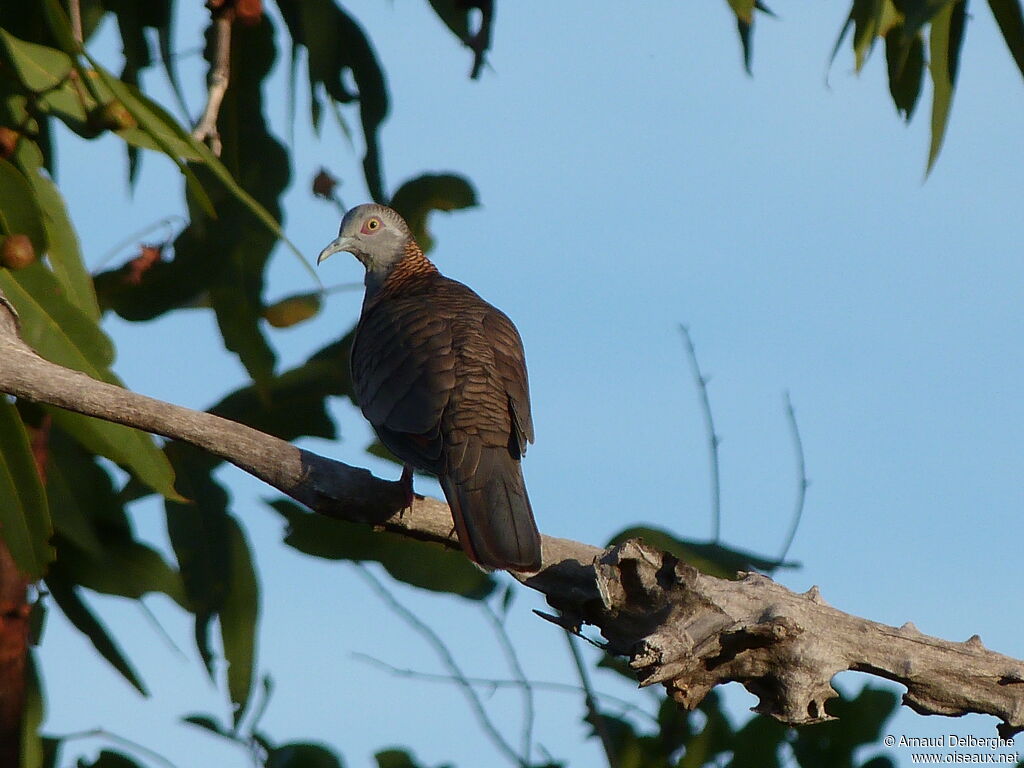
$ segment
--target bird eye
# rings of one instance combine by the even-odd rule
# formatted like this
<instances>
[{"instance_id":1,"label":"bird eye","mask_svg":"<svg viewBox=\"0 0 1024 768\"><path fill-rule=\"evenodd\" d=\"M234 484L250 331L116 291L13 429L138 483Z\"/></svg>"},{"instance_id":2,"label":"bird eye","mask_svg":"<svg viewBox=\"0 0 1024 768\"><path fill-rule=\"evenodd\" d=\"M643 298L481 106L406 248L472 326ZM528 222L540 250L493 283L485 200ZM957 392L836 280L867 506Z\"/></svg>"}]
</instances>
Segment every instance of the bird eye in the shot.
<instances>
[{"instance_id":1,"label":"bird eye","mask_svg":"<svg viewBox=\"0 0 1024 768\"><path fill-rule=\"evenodd\" d=\"M380 219L375 216L367 221L365 225L365 229L370 232L373 232L380 228L382 223Z\"/></svg>"}]
</instances>

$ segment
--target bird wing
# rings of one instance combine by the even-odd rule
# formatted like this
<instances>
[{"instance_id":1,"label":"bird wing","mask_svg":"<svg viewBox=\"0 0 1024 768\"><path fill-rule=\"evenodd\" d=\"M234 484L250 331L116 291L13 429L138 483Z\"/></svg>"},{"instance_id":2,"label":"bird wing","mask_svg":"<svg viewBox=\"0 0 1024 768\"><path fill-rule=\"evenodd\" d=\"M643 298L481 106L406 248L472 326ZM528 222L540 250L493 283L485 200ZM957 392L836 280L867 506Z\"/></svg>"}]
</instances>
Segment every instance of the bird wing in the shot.
<instances>
[{"instance_id":1,"label":"bird wing","mask_svg":"<svg viewBox=\"0 0 1024 768\"><path fill-rule=\"evenodd\" d=\"M525 453L527 443L535 442L529 394L528 377L521 338L512 321L501 311L489 306L489 311L483 316L483 329L493 351L496 372L500 379L508 399L508 404L511 411L514 430L515 444L519 456Z\"/></svg>"},{"instance_id":2,"label":"bird wing","mask_svg":"<svg viewBox=\"0 0 1024 768\"><path fill-rule=\"evenodd\" d=\"M398 296L377 302L363 311L353 344L351 360L353 389L360 408L387 447L400 458L417 467L437 472L442 446L440 431L441 416L448 403L456 383L456 364L450 323L444 316L432 311L422 296Z\"/></svg>"}]
</instances>

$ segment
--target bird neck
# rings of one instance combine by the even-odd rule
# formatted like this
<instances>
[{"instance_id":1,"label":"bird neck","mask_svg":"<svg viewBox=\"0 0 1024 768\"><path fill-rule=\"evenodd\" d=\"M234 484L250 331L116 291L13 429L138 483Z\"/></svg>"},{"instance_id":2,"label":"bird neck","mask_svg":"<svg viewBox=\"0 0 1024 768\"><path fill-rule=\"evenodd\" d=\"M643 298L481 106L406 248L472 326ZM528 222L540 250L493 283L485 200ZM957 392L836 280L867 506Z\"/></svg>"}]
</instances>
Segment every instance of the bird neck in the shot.
<instances>
[{"instance_id":1,"label":"bird neck","mask_svg":"<svg viewBox=\"0 0 1024 768\"><path fill-rule=\"evenodd\" d=\"M389 265L367 270L365 279L366 293L365 300L369 301L381 292L387 293L405 290L423 278L438 274L438 270L424 254L415 241L409 241L404 247L403 257Z\"/></svg>"}]
</instances>

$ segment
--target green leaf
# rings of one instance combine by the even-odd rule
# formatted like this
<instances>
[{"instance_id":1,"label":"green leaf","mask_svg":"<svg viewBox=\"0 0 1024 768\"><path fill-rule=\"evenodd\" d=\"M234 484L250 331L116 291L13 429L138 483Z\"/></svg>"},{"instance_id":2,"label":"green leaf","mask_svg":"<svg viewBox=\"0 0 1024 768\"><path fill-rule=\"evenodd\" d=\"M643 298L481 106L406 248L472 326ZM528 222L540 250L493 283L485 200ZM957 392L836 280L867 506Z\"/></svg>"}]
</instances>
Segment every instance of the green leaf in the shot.
<instances>
[{"instance_id":1,"label":"green leaf","mask_svg":"<svg viewBox=\"0 0 1024 768\"><path fill-rule=\"evenodd\" d=\"M850 12L837 38L831 54L830 61L834 61L843 41L851 26L855 29L852 42L855 57L855 71L859 73L868 57L877 37L884 36L894 27L902 23L902 16L890 0L853 0Z\"/></svg>"},{"instance_id":2,"label":"green leaf","mask_svg":"<svg viewBox=\"0 0 1024 768\"><path fill-rule=\"evenodd\" d=\"M753 23L738 17L736 21L738 34L740 39L743 56L744 69L748 75L752 74L752 39Z\"/></svg>"},{"instance_id":3,"label":"green leaf","mask_svg":"<svg viewBox=\"0 0 1024 768\"><path fill-rule=\"evenodd\" d=\"M319 350L304 363L276 377L265 387L250 385L227 395L207 412L236 421L288 441L307 436L336 439L338 435L334 424L326 408L326 397L331 396L352 396L351 383L348 362L352 336L351 332L343 338ZM171 442L167 451L177 457L176 451L187 450L190 471L200 470L207 475L224 460L218 457ZM176 465L179 490L188 498L197 499L201 489L190 490L181 478L182 468ZM133 482L123 493L128 499L140 498L146 492Z\"/></svg>"},{"instance_id":4,"label":"green leaf","mask_svg":"<svg viewBox=\"0 0 1024 768\"><path fill-rule=\"evenodd\" d=\"M198 451L188 446L173 443L167 451L172 455L177 475L176 488L186 500L182 501L165 500L166 522L170 541L179 565L190 610L198 616L216 614L221 608L228 592L230 575L230 532L227 513L228 496L223 487L212 478Z\"/></svg>"},{"instance_id":5,"label":"green leaf","mask_svg":"<svg viewBox=\"0 0 1024 768\"><path fill-rule=\"evenodd\" d=\"M758 715L749 720L744 726L737 731L733 740L733 757L727 768L778 768L781 764L779 757L780 748L785 741L789 728L785 725L769 717Z\"/></svg>"},{"instance_id":6,"label":"green leaf","mask_svg":"<svg viewBox=\"0 0 1024 768\"><path fill-rule=\"evenodd\" d=\"M121 504L116 502L112 504L98 504L89 508L88 513L101 549L97 554L77 546L73 541L62 536L57 539L57 559L51 568L50 575L63 577L68 583L86 587L99 592L136 599L150 592L163 592L180 604L186 603L181 575L173 568L151 547L135 539L130 521ZM59 432L55 431L50 434L58 451L63 451ZM85 499L97 492L96 488L82 488ZM96 500L105 498L104 489L100 488Z\"/></svg>"},{"instance_id":7,"label":"green leaf","mask_svg":"<svg viewBox=\"0 0 1024 768\"><path fill-rule=\"evenodd\" d=\"M92 279L84 263L77 236L58 188L49 177L42 172L43 158L37 149L32 160L39 159L26 171L43 215L43 224L48 244L47 255L54 274L64 290L64 294L68 301L94 320L98 320L100 315Z\"/></svg>"},{"instance_id":8,"label":"green leaf","mask_svg":"<svg viewBox=\"0 0 1024 768\"><path fill-rule=\"evenodd\" d=\"M263 308L262 315L270 325L276 328L288 328L306 321L317 315L320 311L322 304L321 292L312 292L293 295L284 298L270 305Z\"/></svg>"},{"instance_id":9,"label":"green leaf","mask_svg":"<svg viewBox=\"0 0 1024 768\"><path fill-rule=\"evenodd\" d=\"M747 551L732 548L713 542L704 542L677 538L669 532L656 528L639 526L628 528L615 535L609 542L609 547L634 538L642 539L646 544L673 554L681 560L703 572L721 578L730 579L735 578L737 572L755 570L770 572L779 567L796 567L796 563L781 563Z\"/></svg>"},{"instance_id":10,"label":"green leaf","mask_svg":"<svg viewBox=\"0 0 1024 768\"><path fill-rule=\"evenodd\" d=\"M134 84L138 84L138 73L143 69L151 66L153 60L145 30L147 17L155 11L169 11L166 0L162 2L151 0L145 3L129 2L122 2L118 0L107 0L105 5L116 17L122 44L122 52L124 59L124 68L120 79Z\"/></svg>"},{"instance_id":11,"label":"green leaf","mask_svg":"<svg viewBox=\"0 0 1024 768\"><path fill-rule=\"evenodd\" d=\"M274 749L269 753L265 768L342 768L342 764L339 758L325 746L319 744L291 742Z\"/></svg>"},{"instance_id":12,"label":"green leaf","mask_svg":"<svg viewBox=\"0 0 1024 768\"><path fill-rule=\"evenodd\" d=\"M211 217L217 216L212 203L195 174L181 158L196 157L198 150L197 143L180 128L175 121L137 89L117 79L86 54L104 84L166 156L172 160L184 177L188 190L203 210ZM206 161L201 152L197 158Z\"/></svg>"},{"instance_id":13,"label":"green leaf","mask_svg":"<svg viewBox=\"0 0 1024 768\"><path fill-rule=\"evenodd\" d=\"M172 47L174 14L170 12L170 3L168 3L168 14L166 23L158 25L158 44L165 73L170 84L180 110L181 114L187 117L190 113L180 83L175 64L177 57L173 55Z\"/></svg>"},{"instance_id":14,"label":"green leaf","mask_svg":"<svg viewBox=\"0 0 1024 768\"><path fill-rule=\"evenodd\" d=\"M484 13L485 0L466 1L462 0L430 0L431 5L437 15L462 43L473 51L474 57L470 77L475 80L479 75L485 62L485 54L490 45L492 31L493 13ZM475 10L480 12L480 28L474 31L470 29L470 13Z\"/></svg>"},{"instance_id":15,"label":"green leaf","mask_svg":"<svg viewBox=\"0 0 1024 768\"><path fill-rule=\"evenodd\" d=\"M182 718L183 721L196 726L213 733L227 738L231 738L231 733L220 725L216 719L212 716L203 714L192 714Z\"/></svg>"},{"instance_id":16,"label":"green leaf","mask_svg":"<svg viewBox=\"0 0 1024 768\"><path fill-rule=\"evenodd\" d=\"M921 31L926 24L933 23L939 14L947 10L956 2L961 2L964 0L898 0L898 6L904 17L904 33L907 39Z\"/></svg>"},{"instance_id":17,"label":"green leaf","mask_svg":"<svg viewBox=\"0 0 1024 768\"><path fill-rule=\"evenodd\" d=\"M491 576L480 571L461 553L431 542L422 542L374 531L368 526L333 519L307 512L291 501L281 499L267 502L289 523L284 542L301 552L326 559L379 562L396 579L431 591L446 592L476 600L483 599L495 589L497 583Z\"/></svg>"},{"instance_id":18,"label":"green leaf","mask_svg":"<svg viewBox=\"0 0 1024 768\"><path fill-rule=\"evenodd\" d=\"M294 45L307 48L310 86L312 104L319 105L318 92L321 87L333 101L344 104L359 99L360 117L366 149L363 162L364 175L372 198L380 203L386 199L380 162L379 129L389 109L387 88L383 71L367 36L355 21L332 0L278 0L277 4L287 25ZM350 71L358 92L353 94L345 88L345 70ZM315 112L312 120L316 125L318 118Z\"/></svg>"},{"instance_id":19,"label":"green leaf","mask_svg":"<svg viewBox=\"0 0 1024 768\"><path fill-rule=\"evenodd\" d=\"M728 720L723 713L717 692L712 690L697 708L707 717L701 731L687 741L685 757L678 763L678 768L699 768L707 764L713 764L714 758L726 751L731 751L734 733Z\"/></svg>"},{"instance_id":20,"label":"green leaf","mask_svg":"<svg viewBox=\"0 0 1024 768\"><path fill-rule=\"evenodd\" d=\"M987 0L1006 43L1020 71L1024 76L1024 15L1020 0Z\"/></svg>"},{"instance_id":21,"label":"green leaf","mask_svg":"<svg viewBox=\"0 0 1024 768\"><path fill-rule=\"evenodd\" d=\"M879 740L885 723L892 715L897 705L897 697L894 692L865 686L855 699L836 698L829 701L827 708L830 714L836 717L834 721L805 726L796 731L796 738L790 743L799 765L825 765L836 768L851 768L854 764L853 759L856 749Z\"/></svg>"},{"instance_id":22,"label":"green leaf","mask_svg":"<svg viewBox=\"0 0 1024 768\"><path fill-rule=\"evenodd\" d=\"M78 768L145 768L134 760L121 753L108 750L102 750L94 762L88 762L85 757L78 760Z\"/></svg>"},{"instance_id":23,"label":"green leaf","mask_svg":"<svg viewBox=\"0 0 1024 768\"><path fill-rule=\"evenodd\" d=\"M930 173L943 144L957 75L960 50L962 44L967 3L963 0L946 3L932 21L929 37L930 49L930 61L929 66L933 87L933 96L931 122L931 139L926 174Z\"/></svg>"},{"instance_id":24,"label":"green leaf","mask_svg":"<svg viewBox=\"0 0 1024 768\"><path fill-rule=\"evenodd\" d=\"M40 256L46 252L47 246L42 214L32 187L23 174L12 164L0 157L0 199L3 203L0 207L0 230L6 234L23 234L29 236L36 254Z\"/></svg>"},{"instance_id":25,"label":"green leaf","mask_svg":"<svg viewBox=\"0 0 1024 768\"><path fill-rule=\"evenodd\" d=\"M378 768L423 768L421 764L415 760L410 752L403 749L392 748L375 753L374 758L376 761Z\"/></svg>"},{"instance_id":26,"label":"green leaf","mask_svg":"<svg viewBox=\"0 0 1024 768\"><path fill-rule=\"evenodd\" d=\"M348 362L351 339L351 333L339 341L327 346L313 355L305 363L277 376L265 387L248 386L235 391L210 408L209 412L244 424L289 441L305 436L337 439L337 430L326 409L326 397L331 396L351 396L351 383Z\"/></svg>"},{"instance_id":27,"label":"green leaf","mask_svg":"<svg viewBox=\"0 0 1024 768\"><path fill-rule=\"evenodd\" d=\"M54 274L41 263L37 262L28 267L6 275L0 274L0 284L22 318L22 338L44 358L60 365L84 372L96 379L116 384L120 383L108 370L114 359L114 346L98 324L67 299L63 287Z\"/></svg>"},{"instance_id":28,"label":"green leaf","mask_svg":"<svg viewBox=\"0 0 1024 768\"><path fill-rule=\"evenodd\" d=\"M728 0L729 5L735 14L738 32L742 46L744 67L747 73L751 74L752 48L752 31L755 7L755 0Z\"/></svg>"},{"instance_id":29,"label":"green leaf","mask_svg":"<svg viewBox=\"0 0 1024 768\"><path fill-rule=\"evenodd\" d=\"M53 273L38 262L14 273L0 269L0 287L21 316L22 336L40 355L54 363L85 373L95 379L117 385L121 383L107 368L113 358L113 346L94 320L69 302ZM174 497L173 472L166 458L149 435L124 426L54 408L48 409L57 423L89 449L118 463L159 493Z\"/></svg>"},{"instance_id":30,"label":"green leaf","mask_svg":"<svg viewBox=\"0 0 1024 768\"><path fill-rule=\"evenodd\" d=\"M478 205L475 189L465 177L454 174L425 174L402 183L388 204L403 216L424 252L430 251L434 243L427 228L427 218L429 213L435 210L448 211L468 208Z\"/></svg>"},{"instance_id":31,"label":"green leaf","mask_svg":"<svg viewBox=\"0 0 1024 768\"><path fill-rule=\"evenodd\" d=\"M457 38L465 45L469 39L470 35L469 23L471 4L460 0L429 0L431 6L437 15Z\"/></svg>"},{"instance_id":32,"label":"green leaf","mask_svg":"<svg viewBox=\"0 0 1024 768\"><path fill-rule=\"evenodd\" d=\"M82 599L76 586L66 580L63 575L52 574L47 579L47 587L54 600L69 621L90 640L96 650L137 690L144 696L149 696L145 686L116 642Z\"/></svg>"},{"instance_id":33,"label":"green leaf","mask_svg":"<svg viewBox=\"0 0 1024 768\"><path fill-rule=\"evenodd\" d=\"M885 36L887 63L890 93L897 110L908 123L912 116L920 93L924 66L924 51L923 40L920 34L914 36L907 42L901 27L894 27Z\"/></svg>"},{"instance_id":34,"label":"green leaf","mask_svg":"<svg viewBox=\"0 0 1024 768\"><path fill-rule=\"evenodd\" d=\"M103 557L103 548L94 521L110 515L112 510L124 513L111 479L106 470L96 461L96 457L83 449L60 429L50 429L46 473L46 493L55 530L63 539L71 542L89 556L99 558Z\"/></svg>"},{"instance_id":35,"label":"green leaf","mask_svg":"<svg viewBox=\"0 0 1024 768\"><path fill-rule=\"evenodd\" d=\"M24 677L24 698L22 703L20 764L17 768L45 768L47 764L47 747L40 731L45 713L45 704L41 681L39 677L35 653L30 651L26 654Z\"/></svg>"},{"instance_id":36,"label":"green leaf","mask_svg":"<svg viewBox=\"0 0 1024 768\"><path fill-rule=\"evenodd\" d=\"M147 487L167 498L178 498L174 485L174 473L163 452L159 449L150 435L125 426L86 416L55 407L46 406L45 410L51 415L55 424L71 435L84 447L92 452L110 459L130 473Z\"/></svg>"},{"instance_id":37,"label":"green leaf","mask_svg":"<svg viewBox=\"0 0 1024 768\"><path fill-rule=\"evenodd\" d=\"M103 129L89 122L89 111L99 104L86 94L80 84L65 80L59 87L52 89L41 95L36 104L40 111L60 120L69 128L81 137L89 139L94 138L102 133Z\"/></svg>"},{"instance_id":38,"label":"green leaf","mask_svg":"<svg viewBox=\"0 0 1024 768\"><path fill-rule=\"evenodd\" d=\"M56 49L19 39L0 28L0 50L7 64L24 87L31 92L40 93L56 87L69 75L72 65L70 56Z\"/></svg>"},{"instance_id":39,"label":"green leaf","mask_svg":"<svg viewBox=\"0 0 1024 768\"><path fill-rule=\"evenodd\" d=\"M63 741L59 738L44 736L42 739L43 757L42 768L59 768L60 747Z\"/></svg>"},{"instance_id":40,"label":"green leaf","mask_svg":"<svg viewBox=\"0 0 1024 768\"><path fill-rule=\"evenodd\" d=\"M729 5L738 19L748 22L752 22L755 4L754 0L728 0Z\"/></svg>"},{"instance_id":41,"label":"green leaf","mask_svg":"<svg viewBox=\"0 0 1024 768\"><path fill-rule=\"evenodd\" d=\"M245 713L250 697L255 665L257 627L259 615L259 587L249 545L241 528L233 517L228 516L230 552L230 586L219 616L222 641L227 669L228 692L235 707L234 721L236 728Z\"/></svg>"},{"instance_id":42,"label":"green leaf","mask_svg":"<svg viewBox=\"0 0 1024 768\"><path fill-rule=\"evenodd\" d=\"M101 536L103 551L101 557L93 557L69 543L62 542L58 549L58 558L53 567L53 572L58 573L69 581L100 593L137 599L151 592L159 592L167 595L183 606L186 602L181 576L155 549L129 536Z\"/></svg>"},{"instance_id":43,"label":"green leaf","mask_svg":"<svg viewBox=\"0 0 1024 768\"><path fill-rule=\"evenodd\" d=\"M4 395L0 395L0 501L0 533L19 570L33 580L40 578L54 557L54 551L48 542L53 532L44 492L34 460L26 430L16 409Z\"/></svg>"},{"instance_id":44,"label":"green leaf","mask_svg":"<svg viewBox=\"0 0 1024 768\"><path fill-rule=\"evenodd\" d=\"M243 715L252 673L253 635L246 639L245 627L250 615L253 584L245 575L246 568L253 569L247 552L236 555L239 546L237 525L227 512L228 496L223 487L213 479L211 472L216 463L193 447L176 443L167 447L177 472L177 488L191 503L165 501L168 532L183 576L190 611L195 615L195 633L196 646L212 679L214 679L214 653L210 640L210 629L213 618L219 616L225 657L229 664L228 673L229 692L233 701L243 705L236 710L236 717ZM253 616L250 625L255 632Z\"/></svg>"}]
</instances>

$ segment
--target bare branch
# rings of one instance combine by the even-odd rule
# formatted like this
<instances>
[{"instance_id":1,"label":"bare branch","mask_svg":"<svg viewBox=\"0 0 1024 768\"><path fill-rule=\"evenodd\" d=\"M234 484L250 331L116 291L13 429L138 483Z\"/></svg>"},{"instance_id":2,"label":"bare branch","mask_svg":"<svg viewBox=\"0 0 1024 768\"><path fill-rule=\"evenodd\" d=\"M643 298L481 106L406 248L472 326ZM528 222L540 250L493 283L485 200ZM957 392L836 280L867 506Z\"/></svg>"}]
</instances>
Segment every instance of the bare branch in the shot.
<instances>
[{"instance_id":1,"label":"bare branch","mask_svg":"<svg viewBox=\"0 0 1024 768\"><path fill-rule=\"evenodd\" d=\"M720 540L721 522L721 496L719 462L719 447L721 440L720 436L716 432L708 394L707 384L709 380L701 371L692 339L687 326L680 325L694 377L701 399L701 405L708 436L711 479L713 540L716 544Z\"/></svg>"},{"instance_id":2,"label":"bare branch","mask_svg":"<svg viewBox=\"0 0 1024 768\"><path fill-rule=\"evenodd\" d=\"M514 645L501 618L487 601L481 601L482 610L492 626L511 670L521 684L521 688L523 696L523 723L522 754L527 760L532 752L533 729L535 717L534 696L532 686L520 662L518 654Z\"/></svg>"},{"instance_id":3,"label":"bare branch","mask_svg":"<svg viewBox=\"0 0 1024 768\"><path fill-rule=\"evenodd\" d=\"M80 47L84 40L80 4L80 0L69 0L70 23L73 37Z\"/></svg>"},{"instance_id":4,"label":"bare branch","mask_svg":"<svg viewBox=\"0 0 1024 768\"><path fill-rule=\"evenodd\" d=\"M1004 739L1024 729L1024 662L985 649L977 637L961 643L925 636L908 623L898 629L856 617L827 606L816 588L797 595L759 574L743 574L738 582L713 578L634 539L605 550L581 543L544 535L542 569L536 574L513 574L526 585L543 593L569 628L587 623L599 628L611 652L628 657L643 686L661 682L679 704L692 710L715 685L736 680L761 699L757 710L794 725L828 720L824 702L835 696L831 677L845 669L866 672L906 685L905 703L919 713L957 716L972 712L997 716ZM417 497L405 514L402 485L373 477L368 471L329 460L237 423L133 393L43 360L18 337L16 316L0 294L0 393L67 409L187 442L235 464L319 513L457 547L451 532L451 512L442 501Z\"/></svg>"},{"instance_id":5,"label":"bare branch","mask_svg":"<svg viewBox=\"0 0 1024 768\"><path fill-rule=\"evenodd\" d=\"M433 647L465 694L477 718L485 732L502 753L506 755L515 765L527 768L529 763L527 755L519 756L490 719L479 697L467 680L444 641L433 630L411 611L399 602L373 575L367 567L360 563L353 563L358 571L383 600Z\"/></svg>"},{"instance_id":6,"label":"bare branch","mask_svg":"<svg viewBox=\"0 0 1024 768\"><path fill-rule=\"evenodd\" d=\"M208 141L213 154L220 157L222 146L217 124L220 108L229 84L232 14L225 8L213 11L213 22L215 30L214 57L207 80L208 90L207 102L202 116L193 132L193 137L199 141Z\"/></svg>"},{"instance_id":7,"label":"bare branch","mask_svg":"<svg viewBox=\"0 0 1024 768\"><path fill-rule=\"evenodd\" d=\"M576 668L579 676L584 694L584 701L588 716L600 740L608 762L609 768L618 768L618 762L613 744L603 715L597 705L587 670L577 645L574 634L567 630L565 636Z\"/></svg>"},{"instance_id":8,"label":"bare branch","mask_svg":"<svg viewBox=\"0 0 1024 768\"><path fill-rule=\"evenodd\" d=\"M448 683L459 682L450 675L423 672L399 667L367 654L356 652L351 655L357 659L381 668L398 677L436 682ZM657 724L657 716L626 700L607 693L593 692L596 699L614 703L625 712L639 716ZM504 688L521 688L525 686L524 681L517 679L480 678L468 676L463 678L470 685L493 689ZM579 695L583 690L579 684L532 680L527 683L532 689Z\"/></svg>"},{"instance_id":9,"label":"bare branch","mask_svg":"<svg viewBox=\"0 0 1024 768\"><path fill-rule=\"evenodd\" d=\"M789 423L797 462L798 476L798 485L793 519L786 539L777 560L780 564L784 562L795 537L801 521L805 503L806 493L809 483L806 473L806 466L803 445L793 406L788 392L785 392L785 400L787 419Z\"/></svg>"}]
</instances>

